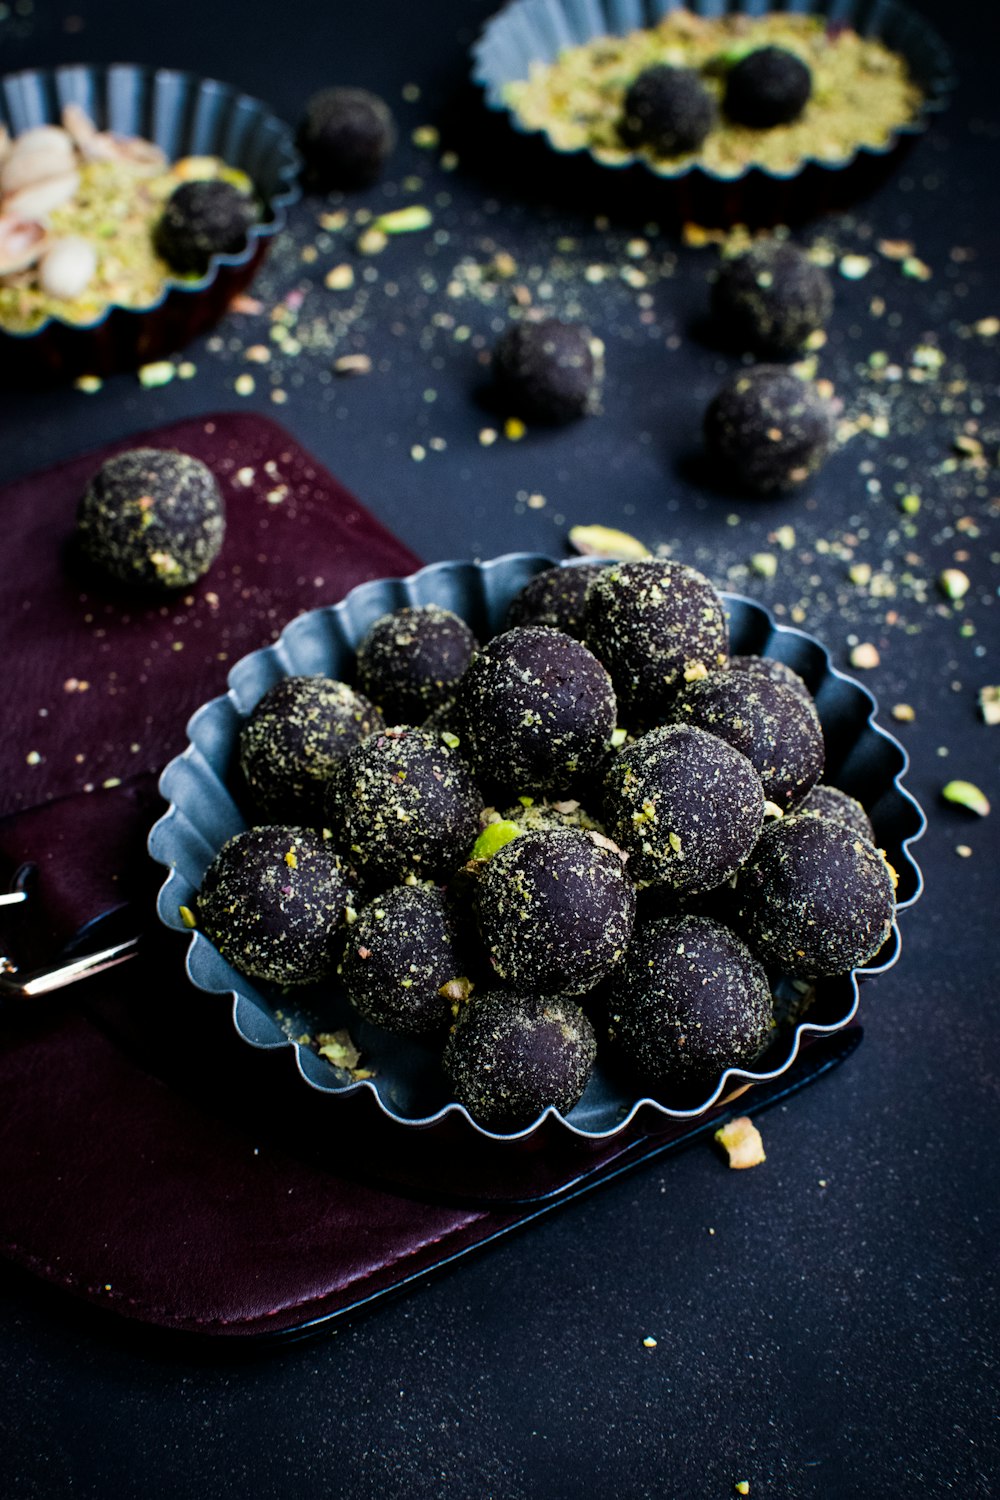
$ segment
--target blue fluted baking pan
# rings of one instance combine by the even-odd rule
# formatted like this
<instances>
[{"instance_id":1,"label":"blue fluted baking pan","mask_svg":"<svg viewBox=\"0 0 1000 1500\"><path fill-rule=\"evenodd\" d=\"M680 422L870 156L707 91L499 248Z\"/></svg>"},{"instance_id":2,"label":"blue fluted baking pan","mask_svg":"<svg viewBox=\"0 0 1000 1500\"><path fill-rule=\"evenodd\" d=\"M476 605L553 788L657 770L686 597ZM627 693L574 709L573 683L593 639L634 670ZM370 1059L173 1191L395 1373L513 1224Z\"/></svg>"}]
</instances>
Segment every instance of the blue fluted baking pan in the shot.
<instances>
[{"instance_id":1,"label":"blue fluted baking pan","mask_svg":"<svg viewBox=\"0 0 1000 1500\"><path fill-rule=\"evenodd\" d=\"M244 979L198 931L189 934L187 972L195 985L212 994L231 995L235 1028L248 1043L258 1048L294 1048L298 1070L306 1084L328 1096L332 1111L350 1098L352 1119L374 1110L380 1124L499 1142L527 1143L539 1130L592 1143L609 1141L628 1126L654 1131L671 1122L693 1121L743 1087L777 1079L791 1068L809 1034L828 1035L848 1027L859 1008L859 982L889 968L900 955L898 919L884 948L868 966L818 983L805 1017L779 1025L774 1043L752 1069L729 1069L706 1097L679 1101L639 1094L600 1062L582 1099L565 1118L550 1108L537 1124L508 1137L484 1130L449 1095L436 1050L409 1039L397 1038L362 1021L334 983L282 992ZM337 678L352 677L356 646L376 618L405 605L436 603L462 616L481 640L501 630L507 605L528 580L554 560L534 554L511 554L485 563L449 562L430 565L406 579L381 580L356 587L341 603L301 615L288 625L274 644L244 657L229 674L229 691L198 710L188 724L189 747L165 768L160 787L170 808L150 832L149 852L170 871L157 899L160 918L169 928L186 933L180 907L193 908L205 868L223 843L246 825L231 792L240 724L270 686L286 675L322 673ZM897 914L915 903L923 882L910 848L926 824L919 806L901 784L908 760L902 747L876 723L877 706L869 691L834 668L825 647L804 632L777 625L760 604L725 594L733 652L778 657L799 672L815 696L827 743L827 779L861 800L873 821L877 840L899 875ZM295 1037L347 1027L376 1077L356 1083Z\"/></svg>"},{"instance_id":2,"label":"blue fluted baking pan","mask_svg":"<svg viewBox=\"0 0 1000 1500\"><path fill-rule=\"evenodd\" d=\"M128 64L69 65L51 70L29 70L0 78L0 122L13 136L40 124L59 123L62 110L69 103L80 105L100 129L153 141L172 161L187 156L217 155L252 178L263 211L260 220L249 229L246 246L236 253L213 255L205 275L196 279L168 279L156 301L140 309L111 305L91 324L70 324L52 316L28 334L0 330L0 375L18 382L56 381L84 374L105 375L149 362L178 350L219 320L234 295L249 284L271 240L284 226L288 207L299 197L297 156L291 130L263 103L224 83L185 72Z\"/></svg>"}]
</instances>

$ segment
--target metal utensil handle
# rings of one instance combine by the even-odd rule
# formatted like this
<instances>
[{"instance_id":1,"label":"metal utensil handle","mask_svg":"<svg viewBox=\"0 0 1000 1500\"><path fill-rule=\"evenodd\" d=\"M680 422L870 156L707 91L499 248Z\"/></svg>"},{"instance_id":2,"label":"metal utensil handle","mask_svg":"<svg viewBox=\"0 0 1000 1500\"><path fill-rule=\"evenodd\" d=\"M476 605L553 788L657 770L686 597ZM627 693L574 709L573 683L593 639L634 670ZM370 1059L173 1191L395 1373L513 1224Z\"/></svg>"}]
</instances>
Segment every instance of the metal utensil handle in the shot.
<instances>
[{"instance_id":1,"label":"metal utensil handle","mask_svg":"<svg viewBox=\"0 0 1000 1500\"><path fill-rule=\"evenodd\" d=\"M30 998L55 991L125 962L138 954L139 938L133 937L119 943L80 957L40 969L24 976L6 960L0 960L0 996Z\"/></svg>"}]
</instances>

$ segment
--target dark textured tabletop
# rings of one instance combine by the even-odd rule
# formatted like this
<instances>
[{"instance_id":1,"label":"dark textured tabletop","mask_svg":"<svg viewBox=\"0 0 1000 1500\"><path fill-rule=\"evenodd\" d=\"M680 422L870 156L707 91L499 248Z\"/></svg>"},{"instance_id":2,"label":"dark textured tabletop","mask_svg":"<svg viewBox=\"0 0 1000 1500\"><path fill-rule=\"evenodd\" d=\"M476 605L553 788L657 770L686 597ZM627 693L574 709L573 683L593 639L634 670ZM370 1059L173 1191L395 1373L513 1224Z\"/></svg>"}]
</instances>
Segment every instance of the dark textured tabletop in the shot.
<instances>
[{"instance_id":1,"label":"dark textured tabletop","mask_svg":"<svg viewBox=\"0 0 1000 1500\"><path fill-rule=\"evenodd\" d=\"M745 1479L752 1497L989 1496L996 1491L998 1314L996 821L941 802L945 782L970 779L997 803L996 735L979 713L979 690L997 681L998 221L996 209L996 15L968 0L923 0L958 64L956 101L884 188L848 215L802 225L796 237L827 250L837 307L815 371L843 401L839 447L820 474L793 497L759 502L704 486L696 457L701 411L735 361L703 336L706 279L718 253L651 225L643 207L552 193L477 146L476 115L465 93L468 47L491 8L487 0L373 0L365 6L290 0L279 6L21 3L0 6L3 70L74 60L144 60L232 80L294 121L308 93L329 82L363 83L391 102L402 138L381 186L344 200L303 199L253 290L260 310L238 312L172 362L162 385L118 375L95 391L9 392L0 403L0 481L171 419L229 407L272 413L425 560L538 549L562 556L572 524L618 525L818 635L846 670L855 646L874 646L879 664L860 673L913 759L906 782L929 814L918 855L927 890L903 921L902 959L863 994L864 1042L843 1067L760 1119L767 1162L740 1174L704 1143L602 1188L332 1335L255 1356L168 1344L88 1312L11 1270L0 1270L0 1493L12 1496L375 1496L388 1500L731 1496ZM607 373L601 413L566 429L511 438L479 398L484 356L509 312L512 284L558 314L583 318L604 342ZM358 251L359 211L426 205L434 222L368 256ZM352 352L372 359L367 376L338 377L334 362ZM948 598L939 578L953 567L970 581L963 598ZM353 285L327 290L327 272L349 265ZM436 126L437 145L416 145L412 132ZM495 273L498 253L516 263L509 279Z\"/></svg>"}]
</instances>

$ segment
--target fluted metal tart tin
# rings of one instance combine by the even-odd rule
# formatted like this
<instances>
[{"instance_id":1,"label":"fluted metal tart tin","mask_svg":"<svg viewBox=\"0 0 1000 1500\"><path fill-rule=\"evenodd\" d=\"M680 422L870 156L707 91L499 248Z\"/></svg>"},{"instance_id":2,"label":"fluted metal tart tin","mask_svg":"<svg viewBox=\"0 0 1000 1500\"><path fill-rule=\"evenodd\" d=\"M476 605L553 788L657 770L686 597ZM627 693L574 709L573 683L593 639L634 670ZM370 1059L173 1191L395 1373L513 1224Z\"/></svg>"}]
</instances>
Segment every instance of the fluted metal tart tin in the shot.
<instances>
[{"instance_id":1,"label":"fluted metal tart tin","mask_svg":"<svg viewBox=\"0 0 1000 1500\"><path fill-rule=\"evenodd\" d=\"M488 21L471 49L473 82L481 88L486 107L505 116L515 133L510 141L531 144L530 167L557 188L572 180L594 210L594 191L610 192L666 225L687 222L718 228L743 223L755 228L797 223L847 206L875 188L893 170L914 139L926 131L933 116L947 106L955 83L949 53L934 29L900 0L695 0L513 0ZM706 19L738 15L754 18L771 12L822 17L831 29L848 28L876 40L903 57L924 98L914 118L891 133L883 145L860 145L836 161L812 156L788 174L754 163L729 176L688 161L678 166L626 152L610 157L586 147L562 149L546 133L524 124L507 99L507 86L526 79L532 63L550 63L564 50L604 36L618 36L653 27L669 13L682 8Z\"/></svg>"},{"instance_id":2,"label":"fluted metal tart tin","mask_svg":"<svg viewBox=\"0 0 1000 1500\"><path fill-rule=\"evenodd\" d=\"M357 1130L420 1132L458 1144L538 1148L546 1140L562 1151L575 1143L597 1149L626 1132L654 1132L698 1119L738 1090L778 1079L790 1069L807 1040L849 1028L859 1005L859 982L889 968L900 955L898 919L884 948L868 965L836 978L819 980L806 1015L778 1027L774 1043L753 1067L728 1069L707 1095L682 1098L642 1094L600 1060L581 1100L564 1118L551 1108L526 1130L506 1136L482 1129L449 1094L437 1050L412 1039L395 1037L362 1021L334 982L283 991L247 980L225 961L201 932L188 932L180 908L194 909L204 870L223 843L246 825L232 792L239 726L268 688L285 675L318 673L351 679L356 646L376 617L406 605L436 603L462 616L482 640L501 630L507 605L528 580L554 561L538 554L511 554L484 563L444 561L409 576L358 585L342 602L301 615L286 627L276 642L243 658L230 672L228 691L199 709L188 723L189 747L164 769L159 788L170 807L149 834L150 855L170 871L157 897L161 922L188 937L187 974L198 989L231 997L233 1021L240 1036L254 1048L293 1050L300 1078L328 1101L332 1126L339 1108ZM724 593L733 652L779 657L800 673L813 691L827 741L827 779L862 800L873 821L877 839L899 876L897 916L917 901L923 880L910 850L926 822L918 805L901 783L908 763L904 749L876 722L877 706L867 689L835 669L824 646L803 632L776 624L761 604ZM303 1037L344 1028L349 1030L374 1078L358 1081L329 1064Z\"/></svg>"},{"instance_id":3,"label":"fluted metal tart tin","mask_svg":"<svg viewBox=\"0 0 1000 1500\"><path fill-rule=\"evenodd\" d=\"M217 322L234 296L249 284L273 237L284 227L288 207L298 198L298 159L291 130L263 103L224 83L185 72L129 64L69 65L50 70L28 70L0 78L0 122L14 135L39 124L58 123L65 104L78 103L102 130L144 138L160 146L171 161L189 156L218 156L251 177L262 207L261 219L249 228L245 247L236 253L212 255L207 272L198 279L168 279L154 302L136 309L111 304L93 321L82 325L50 317L36 329L23 333L0 329L0 377L9 383L49 383L87 374L103 376L140 366L177 351Z\"/></svg>"}]
</instances>

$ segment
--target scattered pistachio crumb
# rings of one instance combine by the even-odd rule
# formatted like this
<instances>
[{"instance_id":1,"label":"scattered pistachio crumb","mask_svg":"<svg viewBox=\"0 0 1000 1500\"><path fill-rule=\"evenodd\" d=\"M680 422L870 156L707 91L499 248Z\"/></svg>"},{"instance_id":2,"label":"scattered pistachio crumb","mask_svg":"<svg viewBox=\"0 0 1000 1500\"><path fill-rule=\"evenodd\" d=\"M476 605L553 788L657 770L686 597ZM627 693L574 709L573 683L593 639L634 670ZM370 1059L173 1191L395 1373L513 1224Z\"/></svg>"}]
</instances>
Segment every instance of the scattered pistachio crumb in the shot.
<instances>
[{"instance_id":1,"label":"scattered pistachio crumb","mask_svg":"<svg viewBox=\"0 0 1000 1500\"><path fill-rule=\"evenodd\" d=\"M789 524L784 524L776 529L770 538L784 551L790 551L795 546L796 534L794 527Z\"/></svg>"},{"instance_id":2,"label":"scattered pistachio crumb","mask_svg":"<svg viewBox=\"0 0 1000 1500\"><path fill-rule=\"evenodd\" d=\"M95 393L101 389L103 385L102 379L95 375L89 374L85 374L76 378L73 382L75 389L87 394L91 394Z\"/></svg>"},{"instance_id":3,"label":"scattered pistachio crumb","mask_svg":"<svg viewBox=\"0 0 1000 1500\"><path fill-rule=\"evenodd\" d=\"M234 389L237 395L244 396L248 396L252 394L256 388L254 377L248 373L243 373L237 377L234 383Z\"/></svg>"},{"instance_id":4,"label":"scattered pistachio crumb","mask_svg":"<svg viewBox=\"0 0 1000 1500\"><path fill-rule=\"evenodd\" d=\"M961 600L969 590L970 580L964 572L956 568L947 568L942 571L938 578L938 585L945 596L954 601Z\"/></svg>"},{"instance_id":5,"label":"scattered pistachio crumb","mask_svg":"<svg viewBox=\"0 0 1000 1500\"><path fill-rule=\"evenodd\" d=\"M734 1482L734 1489L736 1493L742 1496L747 1496L750 1492L750 1485L749 1481L745 1479L741 1479Z\"/></svg>"},{"instance_id":6,"label":"scattered pistachio crumb","mask_svg":"<svg viewBox=\"0 0 1000 1500\"><path fill-rule=\"evenodd\" d=\"M327 273L324 279L324 285L331 290L345 290L351 288L354 284L354 269L349 263L343 263L331 268Z\"/></svg>"},{"instance_id":7,"label":"scattered pistachio crumb","mask_svg":"<svg viewBox=\"0 0 1000 1500\"><path fill-rule=\"evenodd\" d=\"M907 493L902 498L900 502L900 507L903 512L908 515L915 515L919 512L921 505L920 497L914 493Z\"/></svg>"},{"instance_id":8,"label":"scattered pistachio crumb","mask_svg":"<svg viewBox=\"0 0 1000 1500\"><path fill-rule=\"evenodd\" d=\"M858 254L847 254L842 257L838 266L839 273L846 279L854 281L862 279L871 270L872 262L869 257Z\"/></svg>"},{"instance_id":9,"label":"scattered pistachio crumb","mask_svg":"<svg viewBox=\"0 0 1000 1500\"><path fill-rule=\"evenodd\" d=\"M979 705L982 718L987 725L994 726L1000 724L1000 686L992 685L983 687L979 693Z\"/></svg>"},{"instance_id":10,"label":"scattered pistachio crumb","mask_svg":"<svg viewBox=\"0 0 1000 1500\"><path fill-rule=\"evenodd\" d=\"M648 1335L642 1339L643 1347L649 1349L657 1348L657 1340L653 1337Z\"/></svg>"},{"instance_id":11,"label":"scattered pistachio crumb","mask_svg":"<svg viewBox=\"0 0 1000 1500\"><path fill-rule=\"evenodd\" d=\"M726 1151L730 1168L742 1170L762 1163L766 1159L761 1136L756 1126L749 1117L737 1117L727 1123L714 1133L714 1138Z\"/></svg>"},{"instance_id":12,"label":"scattered pistachio crumb","mask_svg":"<svg viewBox=\"0 0 1000 1500\"><path fill-rule=\"evenodd\" d=\"M901 702L894 705L891 711L893 717L897 722L906 723L915 722L916 714L914 709L910 704Z\"/></svg>"},{"instance_id":13,"label":"scattered pistachio crumb","mask_svg":"<svg viewBox=\"0 0 1000 1500\"><path fill-rule=\"evenodd\" d=\"M964 780L952 780L943 787L941 795L948 803L960 806L982 818L990 813L990 804L984 793L972 783Z\"/></svg>"},{"instance_id":14,"label":"scattered pistachio crumb","mask_svg":"<svg viewBox=\"0 0 1000 1500\"><path fill-rule=\"evenodd\" d=\"M182 904L177 908L182 922L185 928L191 930L196 928L197 924L195 916L192 910L187 906Z\"/></svg>"},{"instance_id":15,"label":"scattered pistachio crumb","mask_svg":"<svg viewBox=\"0 0 1000 1500\"><path fill-rule=\"evenodd\" d=\"M870 643L862 643L851 649L849 660L851 665L857 669L868 670L877 667L880 663L880 656L876 647Z\"/></svg>"},{"instance_id":16,"label":"scattered pistachio crumb","mask_svg":"<svg viewBox=\"0 0 1000 1500\"><path fill-rule=\"evenodd\" d=\"M971 847L965 844L958 844L955 850L956 854L963 858L971 857L973 851Z\"/></svg>"},{"instance_id":17,"label":"scattered pistachio crumb","mask_svg":"<svg viewBox=\"0 0 1000 1500\"><path fill-rule=\"evenodd\" d=\"M372 371L372 360L367 354L356 353L340 356L333 362L333 371L340 376L367 375Z\"/></svg>"},{"instance_id":18,"label":"scattered pistachio crumb","mask_svg":"<svg viewBox=\"0 0 1000 1500\"><path fill-rule=\"evenodd\" d=\"M175 377L176 369L172 362L168 360L162 360L149 363L139 367L137 374L140 384L146 388L156 388L167 384Z\"/></svg>"},{"instance_id":19,"label":"scattered pistachio crumb","mask_svg":"<svg viewBox=\"0 0 1000 1500\"><path fill-rule=\"evenodd\" d=\"M751 558L751 567L756 574L767 579L773 579L776 575L778 567L778 561L773 553L757 552Z\"/></svg>"},{"instance_id":20,"label":"scattered pistachio crumb","mask_svg":"<svg viewBox=\"0 0 1000 1500\"><path fill-rule=\"evenodd\" d=\"M373 228L387 235L392 235L417 231L427 228L433 223L433 216L428 208L422 205L413 204L399 209L390 211L379 216L374 222Z\"/></svg>"},{"instance_id":21,"label":"scattered pistachio crumb","mask_svg":"<svg viewBox=\"0 0 1000 1500\"><path fill-rule=\"evenodd\" d=\"M504 424L504 433L508 440L513 441L518 441L525 436L527 429L525 424L521 419L514 417L508 417Z\"/></svg>"},{"instance_id":22,"label":"scattered pistachio crumb","mask_svg":"<svg viewBox=\"0 0 1000 1500\"><path fill-rule=\"evenodd\" d=\"M577 526L571 528L568 535L569 541L574 550L583 556L610 557L619 560L639 560L648 558L652 555L648 547L640 540L626 532L601 525Z\"/></svg>"},{"instance_id":23,"label":"scattered pistachio crumb","mask_svg":"<svg viewBox=\"0 0 1000 1500\"><path fill-rule=\"evenodd\" d=\"M487 427L480 430L478 437L479 443L486 448L496 442L498 435L497 429Z\"/></svg>"}]
</instances>

